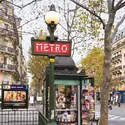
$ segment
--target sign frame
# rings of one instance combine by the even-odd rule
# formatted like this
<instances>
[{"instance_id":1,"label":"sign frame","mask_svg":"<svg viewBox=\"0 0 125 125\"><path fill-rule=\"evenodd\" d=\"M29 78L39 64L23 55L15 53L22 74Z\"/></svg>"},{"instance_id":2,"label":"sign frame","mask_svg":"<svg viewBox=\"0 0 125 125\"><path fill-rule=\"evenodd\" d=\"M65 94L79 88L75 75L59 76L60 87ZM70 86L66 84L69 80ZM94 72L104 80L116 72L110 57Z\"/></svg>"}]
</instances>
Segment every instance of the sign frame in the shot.
<instances>
[{"instance_id":1,"label":"sign frame","mask_svg":"<svg viewBox=\"0 0 125 125\"><path fill-rule=\"evenodd\" d=\"M70 57L71 56L71 52L72 42L70 41L59 41L53 40L55 41L47 40L37 39L31 38L31 45L32 51L32 55L41 56L64 56L62 57L66 56L64 57ZM68 48L70 49L68 54L64 54L63 52L63 54L59 53L55 53L45 52L34 52L34 43L37 42L42 42L40 43L44 42L53 44L58 42L60 45L60 43L64 44L62 43L69 44L70 47Z\"/></svg>"},{"instance_id":2,"label":"sign frame","mask_svg":"<svg viewBox=\"0 0 125 125\"><path fill-rule=\"evenodd\" d=\"M2 98L1 109L28 109L28 90L29 86L27 85L10 85L2 84L2 96L1 100ZM25 94L25 102L24 103L20 103L20 101L7 101L9 102L4 101L4 96L5 92L21 92L19 93L24 92ZM7 86L9 87L6 87Z\"/></svg>"}]
</instances>

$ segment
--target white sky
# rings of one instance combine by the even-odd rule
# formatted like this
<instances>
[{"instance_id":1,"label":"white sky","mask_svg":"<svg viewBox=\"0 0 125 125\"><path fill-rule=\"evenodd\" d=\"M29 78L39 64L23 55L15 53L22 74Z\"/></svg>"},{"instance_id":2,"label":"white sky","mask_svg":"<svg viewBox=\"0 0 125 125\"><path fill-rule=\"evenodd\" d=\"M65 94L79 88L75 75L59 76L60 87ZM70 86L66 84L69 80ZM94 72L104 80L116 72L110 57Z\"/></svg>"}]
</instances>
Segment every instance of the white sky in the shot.
<instances>
[{"instance_id":1,"label":"white sky","mask_svg":"<svg viewBox=\"0 0 125 125\"><path fill-rule=\"evenodd\" d=\"M47 26L44 20L44 16L42 16L46 14L44 13L49 11L49 7L47 6L51 6L49 5L53 4L57 5L59 2L54 1L56 0L51 0L51 2L49 2L46 0L41 0L41 2L37 2L40 4L38 6L34 5L34 3L28 6L23 9L22 10L17 7L15 7L15 14L22 19L21 24L22 25L29 20L34 19L35 19L36 16L37 18L38 13L40 13L40 17L42 17L38 19L26 24L27 25L22 26L22 31L25 32L33 33L36 32L38 34L41 29L48 33ZM28 50L29 52L29 48L31 48L31 37L35 37L34 36L33 34L29 34L23 33L22 42L23 53L25 57L26 61L28 61L29 55ZM77 63L80 61L81 57L80 55L75 52L73 58L76 64ZM20 5L21 7L22 3L20 0L13 0L15 5ZM22 0L24 4L25 5L33 0ZM28 77L30 83L31 80L31 76L28 72ZM60 33L59 27L58 25L56 31ZM46 8L46 10L44 9L43 11L43 8ZM59 34L58 37L61 37ZM36 8L37 6L38 10ZM61 4L60 6L62 6Z\"/></svg>"},{"instance_id":2,"label":"white sky","mask_svg":"<svg viewBox=\"0 0 125 125\"><path fill-rule=\"evenodd\" d=\"M22 9L22 10L17 7L15 7L15 14L22 19L21 24L23 24L29 20L34 19L35 19L36 16L37 18L38 13L41 18L38 19L26 24L27 25L22 26L22 30L26 32L34 33L35 31L38 34L41 29L45 31L46 32L48 32L46 24L44 20L44 16L42 16L46 14L45 13L49 11L49 7L47 6L50 6L52 4L59 5L61 8L63 5L63 3L59 1L62 1L60 0L51 0L51 2L50 2L46 0L39 0L39 1L37 0L39 4L38 3L36 7L36 4L32 3L32 4ZM22 39L23 52L27 62L28 60L29 52L28 54L29 48L31 48L31 37L34 37L34 35L30 34L24 34L23 32L23 41ZM24 6L25 5L30 2L34 0L31 0L13 0L15 4L22 6L22 1L23 1ZM80 54L78 54L75 50L75 53L73 57L74 60L76 64L80 61L81 57ZM60 28L61 27L57 26L57 30L56 31L59 38L63 36L62 35L64 31L60 30ZM124 25L122 25L121 28L122 29ZM29 77L30 78L31 78L30 74ZM120 14L122 14L121 12ZM71 5L71 2L70 3Z\"/></svg>"},{"instance_id":3,"label":"white sky","mask_svg":"<svg viewBox=\"0 0 125 125\"><path fill-rule=\"evenodd\" d=\"M53 2L56 6L57 2L55 0L51 0L50 4L48 1L44 0L42 0L39 4L37 8L39 8L38 10L42 18L40 18L29 23L28 23L22 27L23 31L28 32L34 33L34 30L38 34L41 29L42 29L46 32L48 33L47 27L45 21L44 23L44 19L43 15L45 14L44 11L46 11L46 13L49 9L48 5L51 5ZM22 10L21 10L18 8L16 8L15 12L18 17L21 17L22 21L21 20L21 24L23 24L29 20L33 19L37 16L38 12L34 11L36 8L35 9L34 4L30 4L32 5L26 7ZM31 37L35 36L31 34L24 34L23 32L23 38L22 43L24 55L25 55L27 60L28 55L29 55L27 51L28 51L31 46L31 40L30 42ZM75 62L78 63L81 57L81 56L76 53L75 53L73 57ZM33 0L26 0L26 1L24 0L24 5L32 1ZM15 4L20 5L21 5L21 1L20 3L18 0L14 0L16 1ZM58 25L56 31L60 33L60 29ZM46 10L43 11L42 8L43 5L43 8L46 7ZM59 39L61 36L62 35L58 35Z\"/></svg>"}]
</instances>

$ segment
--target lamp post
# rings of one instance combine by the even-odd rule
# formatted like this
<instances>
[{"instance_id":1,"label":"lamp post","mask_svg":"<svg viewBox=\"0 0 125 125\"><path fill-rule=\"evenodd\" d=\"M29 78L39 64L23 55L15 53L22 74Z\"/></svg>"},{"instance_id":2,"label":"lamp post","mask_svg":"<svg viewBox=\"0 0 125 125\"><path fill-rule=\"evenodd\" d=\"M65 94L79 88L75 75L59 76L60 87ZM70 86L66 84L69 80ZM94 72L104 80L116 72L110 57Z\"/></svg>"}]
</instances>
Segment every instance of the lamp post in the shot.
<instances>
[{"instance_id":1,"label":"lamp post","mask_svg":"<svg viewBox=\"0 0 125 125\"><path fill-rule=\"evenodd\" d=\"M54 114L55 110L55 100L54 85L54 62L55 56L53 55L49 55L50 67L49 75L49 79L50 95L49 103L50 113L49 117L50 123L50 125L55 125L55 112ZM49 38L51 39L49 40L53 42L55 37L54 38L54 33L56 29L56 27L59 22L59 15L55 10L55 6L52 4L50 8L50 10L45 16L45 21L48 27L49 32L50 34Z\"/></svg>"}]
</instances>

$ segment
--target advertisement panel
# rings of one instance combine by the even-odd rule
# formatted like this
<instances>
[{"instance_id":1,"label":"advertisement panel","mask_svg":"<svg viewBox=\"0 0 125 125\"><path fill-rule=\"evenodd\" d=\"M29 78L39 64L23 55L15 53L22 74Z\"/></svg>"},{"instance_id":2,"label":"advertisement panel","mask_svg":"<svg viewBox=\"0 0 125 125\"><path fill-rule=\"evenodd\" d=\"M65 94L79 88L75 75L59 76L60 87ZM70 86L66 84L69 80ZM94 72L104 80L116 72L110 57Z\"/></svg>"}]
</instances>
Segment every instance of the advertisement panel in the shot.
<instances>
[{"instance_id":1,"label":"advertisement panel","mask_svg":"<svg viewBox=\"0 0 125 125\"><path fill-rule=\"evenodd\" d=\"M15 109L22 108L28 108L28 85L3 85L2 88L2 104L1 108L4 109L13 109L17 108Z\"/></svg>"}]
</instances>

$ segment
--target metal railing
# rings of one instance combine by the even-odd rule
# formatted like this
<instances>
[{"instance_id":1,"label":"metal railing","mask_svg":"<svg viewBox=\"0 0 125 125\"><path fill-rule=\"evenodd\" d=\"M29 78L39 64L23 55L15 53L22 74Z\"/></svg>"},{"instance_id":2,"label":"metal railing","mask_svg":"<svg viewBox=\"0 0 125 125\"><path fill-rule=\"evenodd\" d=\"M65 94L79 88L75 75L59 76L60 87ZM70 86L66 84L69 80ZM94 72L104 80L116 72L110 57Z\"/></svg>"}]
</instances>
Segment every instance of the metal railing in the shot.
<instances>
[{"instance_id":1,"label":"metal railing","mask_svg":"<svg viewBox=\"0 0 125 125\"><path fill-rule=\"evenodd\" d=\"M4 110L0 111L0 125L40 125L39 122L39 111L37 110L20 110L12 111L14 110L5 111L7 110ZM45 124L40 124L43 125Z\"/></svg>"},{"instance_id":2,"label":"metal railing","mask_svg":"<svg viewBox=\"0 0 125 125\"><path fill-rule=\"evenodd\" d=\"M0 111L0 125L50 125L50 122L40 111L36 110L26 110L22 109L24 110L4 110ZM95 122L96 120L98 125L99 125L99 121L100 121L99 119L95 119ZM54 123L55 125L57 124L55 123Z\"/></svg>"},{"instance_id":3,"label":"metal railing","mask_svg":"<svg viewBox=\"0 0 125 125\"><path fill-rule=\"evenodd\" d=\"M49 121L40 111L39 114L39 125L49 125Z\"/></svg>"},{"instance_id":4,"label":"metal railing","mask_svg":"<svg viewBox=\"0 0 125 125\"><path fill-rule=\"evenodd\" d=\"M0 18L7 20L8 22L15 23L14 18L13 16L8 14L7 12L6 14L4 10L0 10Z\"/></svg>"},{"instance_id":5,"label":"metal railing","mask_svg":"<svg viewBox=\"0 0 125 125\"><path fill-rule=\"evenodd\" d=\"M0 50L1 52L5 52L11 54L15 54L16 52L17 51L13 48L7 46L1 45L0 46Z\"/></svg>"},{"instance_id":6,"label":"metal railing","mask_svg":"<svg viewBox=\"0 0 125 125\"><path fill-rule=\"evenodd\" d=\"M8 64L0 63L0 69L11 71L14 71L15 73L16 67L15 65Z\"/></svg>"},{"instance_id":7,"label":"metal railing","mask_svg":"<svg viewBox=\"0 0 125 125\"><path fill-rule=\"evenodd\" d=\"M15 35L14 31L12 31L8 29L0 27L0 34L3 35L7 35L5 36L10 37L16 39L16 35Z\"/></svg>"}]
</instances>

